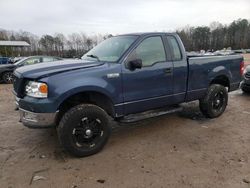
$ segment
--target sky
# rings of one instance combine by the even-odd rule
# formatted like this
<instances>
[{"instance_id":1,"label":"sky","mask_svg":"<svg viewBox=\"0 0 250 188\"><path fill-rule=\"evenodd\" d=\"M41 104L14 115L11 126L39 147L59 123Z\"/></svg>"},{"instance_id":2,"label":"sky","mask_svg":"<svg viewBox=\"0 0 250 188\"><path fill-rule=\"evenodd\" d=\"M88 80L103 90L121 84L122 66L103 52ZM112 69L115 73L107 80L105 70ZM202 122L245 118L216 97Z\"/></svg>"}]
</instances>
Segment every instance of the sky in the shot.
<instances>
[{"instance_id":1,"label":"sky","mask_svg":"<svg viewBox=\"0 0 250 188\"><path fill-rule=\"evenodd\" d=\"M0 0L0 28L4 29L17 31L21 30L30 32L40 36L44 34L52 34L60 32L64 34L69 34L75 32L83 32L89 34L119 34L133 32L164 31L174 31L189 25L192 26L198 26L209 25L212 21L217 21L224 24L227 24L239 18L245 18L250 20L250 0L150 0L71 0Z\"/></svg>"}]
</instances>

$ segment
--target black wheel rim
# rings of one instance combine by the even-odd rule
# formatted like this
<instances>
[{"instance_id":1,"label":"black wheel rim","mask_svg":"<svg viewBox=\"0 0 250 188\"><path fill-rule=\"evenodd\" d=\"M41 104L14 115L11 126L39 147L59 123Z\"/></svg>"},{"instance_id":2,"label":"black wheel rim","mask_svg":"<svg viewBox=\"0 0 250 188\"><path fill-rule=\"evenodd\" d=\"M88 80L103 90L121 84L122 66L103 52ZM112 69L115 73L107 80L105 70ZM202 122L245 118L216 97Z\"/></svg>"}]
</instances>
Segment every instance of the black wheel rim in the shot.
<instances>
[{"instance_id":1,"label":"black wheel rim","mask_svg":"<svg viewBox=\"0 0 250 188\"><path fill-rule=\"evenodd\" d=\"M4 81L7 83L12 83L13 81L13 74L11 73L5 73L4 76Z\"/></svg>"},{"instance_id":2,"label":"black wheel rim","mask_svg":"<svg viewBox=\"0 0 250 188\"><path fill-rule=\"evenodd\" d=\"M72 132L72 136L76 146L80 148L92 148L96 146L101 140L103 136L103 132L104 132L101 120L97 118L95 118L83 117L77 126L73 128Z\"/></svg>"},{"instance_id":3,"label":"black wheel rim","mask_svg":"<svg viewBox=\"0 0 250 188\"><path fill-rule=\"evenodd\" d=\"M213 99L212 102L212 106L213 110L217 112L222 110L223 107L225 102L225 98L223 92L219 92L215 94Z\"/></svg>"}]
</instances>

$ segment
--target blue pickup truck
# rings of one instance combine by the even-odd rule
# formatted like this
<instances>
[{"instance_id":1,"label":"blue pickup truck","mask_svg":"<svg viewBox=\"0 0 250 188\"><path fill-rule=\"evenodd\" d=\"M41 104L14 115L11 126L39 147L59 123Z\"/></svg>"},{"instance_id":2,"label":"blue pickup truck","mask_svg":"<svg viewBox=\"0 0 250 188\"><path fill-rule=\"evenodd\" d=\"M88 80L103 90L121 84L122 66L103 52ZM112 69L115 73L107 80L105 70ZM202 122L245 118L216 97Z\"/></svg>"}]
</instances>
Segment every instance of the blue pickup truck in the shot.
<instances>
[{"instance_id":1,"label":"blue pickup truck","mask_svg":"<svg viewBox=\"0 0 250 188\"><path fill-rule=\"evenodd\" d=\"M111 116L115 121L129 122L137 121L143 118L165 114L180 108L177 104L196 100L200 101L200 111L208 118L216 118L224 112L228 101L228 92L238 89L244 69L243 57L239 55L187 57L184 46L176 33L135 33L116 36L108 39L99 44L83 56L81 60L68 60L52 63L46 63L22 67L15 70L14 75L13 91L16 98L16 103L19 108L21 121L26 127L35 128L56 127L61 145L71 154L80 157L91 155L96 153L102 149L110 136L111 130L109 121Z\"/></svg>"}]
</instances>

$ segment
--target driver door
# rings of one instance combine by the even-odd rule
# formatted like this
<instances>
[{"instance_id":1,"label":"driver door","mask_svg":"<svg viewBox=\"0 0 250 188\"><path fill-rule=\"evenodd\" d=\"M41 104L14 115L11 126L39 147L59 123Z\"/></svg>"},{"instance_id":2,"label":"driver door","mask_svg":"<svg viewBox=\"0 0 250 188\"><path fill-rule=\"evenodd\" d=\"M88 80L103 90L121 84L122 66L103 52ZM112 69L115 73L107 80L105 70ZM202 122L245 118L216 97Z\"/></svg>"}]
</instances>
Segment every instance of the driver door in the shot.
<instances>
[{"instance_id":1,"label":"driver door","mask_svg":"<svg viewBox=\"0 0 250 188\"><path fill-rule=\"evenodd\" d=\"M161 36L151 36L153 37L148 37L141 41L129 55L126 60L124 64L122 72L123 72L123 77L124 111L124 115L128 114L135 113L147 110L164 106L170 103L171 97L173 93L173 64L171 60L167 61L167 58L163 41ZM142 68L132 70L128 68L129 61L140 59L142 60Z\"/></svg>"}]
</instances>

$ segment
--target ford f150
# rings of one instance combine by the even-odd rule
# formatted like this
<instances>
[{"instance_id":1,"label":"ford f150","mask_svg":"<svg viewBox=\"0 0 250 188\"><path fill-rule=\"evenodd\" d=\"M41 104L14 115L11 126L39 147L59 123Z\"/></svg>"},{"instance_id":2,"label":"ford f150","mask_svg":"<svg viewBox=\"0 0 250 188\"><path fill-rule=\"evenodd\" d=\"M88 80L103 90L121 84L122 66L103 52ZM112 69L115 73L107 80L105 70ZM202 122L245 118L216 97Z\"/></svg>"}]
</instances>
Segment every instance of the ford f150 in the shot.
<instances>
[{"instance_id":1,"label":"ford f150","mask_svg":"<svg viewBox=\"0 0 250 188\"><path fill-rule=\"evenodd\" d=\"M150 117L175 111L177 104L196 100L200 101L200 110L207 118L214 118L220 116L226 108L228 100L228 92L238 89L244 69L243 57L239 55L187 57L184 46L176 33L136 33L116 36L105 40L83 56L81 60L68 60L51 63L45 63L27 66L16 69L14 73L14 93L20 113L21 122L26 126L32 128L56 127L60 143L69 153L80 157L94 154L101 150L109 138L111 131L109 121L109 116L118 121L128 122L140 120L144 117Z\"/></svg>"}]
</instances>

